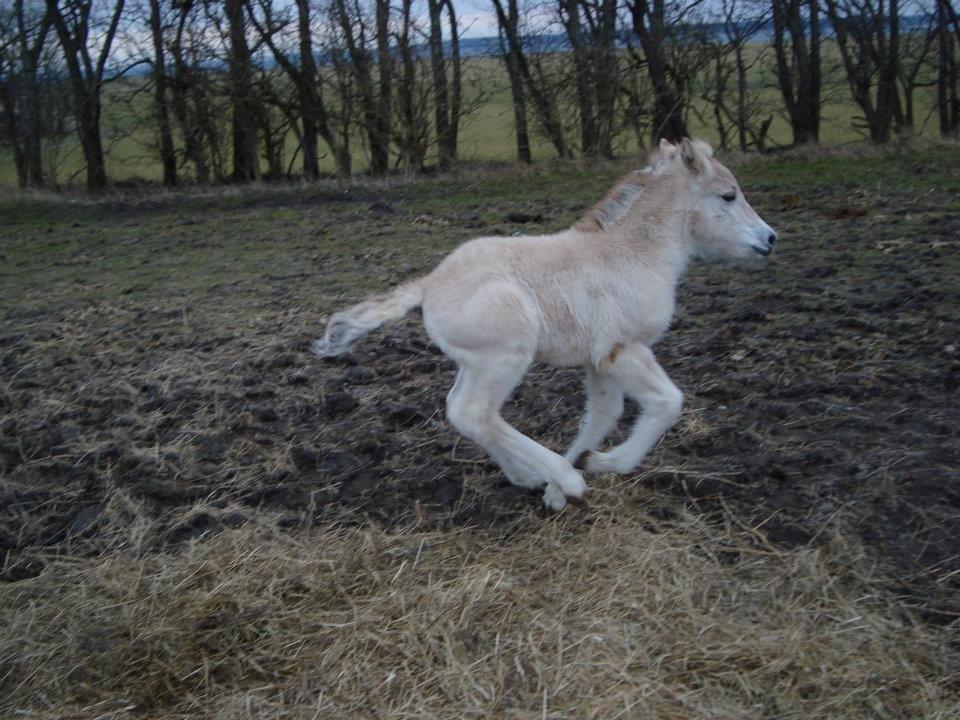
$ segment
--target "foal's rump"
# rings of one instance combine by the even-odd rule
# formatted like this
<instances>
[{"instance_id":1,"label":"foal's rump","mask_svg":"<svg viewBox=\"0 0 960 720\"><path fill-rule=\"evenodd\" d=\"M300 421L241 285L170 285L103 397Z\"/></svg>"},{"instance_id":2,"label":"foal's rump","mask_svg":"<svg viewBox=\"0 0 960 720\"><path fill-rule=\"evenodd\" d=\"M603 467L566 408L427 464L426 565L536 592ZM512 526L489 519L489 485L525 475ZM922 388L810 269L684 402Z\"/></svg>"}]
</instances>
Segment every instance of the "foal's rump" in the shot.
<instances>
[{"instance_id":1,"label":"foal's rump","mask_svg":"<svg viewBox=\"0 0 960 720\"><path fill-rule=\"evenodd\" d=\"M536 352L541 325L539 308L535 298L529 291L510 279L500 277L464 278L458 282L441 276L431 276L425 295L423 310L425 330L433 342L449 357L459 364L469 360L492 359L497 356L512 355L523 357L529 362Z\"/></svg>"}]
</instances>

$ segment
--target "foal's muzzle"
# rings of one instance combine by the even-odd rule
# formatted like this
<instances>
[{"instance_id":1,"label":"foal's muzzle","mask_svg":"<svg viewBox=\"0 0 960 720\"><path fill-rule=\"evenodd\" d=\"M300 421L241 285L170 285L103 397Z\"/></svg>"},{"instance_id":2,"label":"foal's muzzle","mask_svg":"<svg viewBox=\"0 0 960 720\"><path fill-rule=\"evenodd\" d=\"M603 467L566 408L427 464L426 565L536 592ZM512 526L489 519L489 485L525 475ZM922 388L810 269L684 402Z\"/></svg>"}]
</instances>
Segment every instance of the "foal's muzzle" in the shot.
<instances>
[{"instance_id":1,"label":"foal's muzzle","mask_svg":"<svg viewBox=\"0 0 960 720\"><path fill-rule=\"evenodd\" d=\"M758 233L762 239L756 244L751 244L751 247L756 253L765 257L770 255L777 237L777 233L768 227L765 227L764 230Z\"/></svg>"}]
</instances>

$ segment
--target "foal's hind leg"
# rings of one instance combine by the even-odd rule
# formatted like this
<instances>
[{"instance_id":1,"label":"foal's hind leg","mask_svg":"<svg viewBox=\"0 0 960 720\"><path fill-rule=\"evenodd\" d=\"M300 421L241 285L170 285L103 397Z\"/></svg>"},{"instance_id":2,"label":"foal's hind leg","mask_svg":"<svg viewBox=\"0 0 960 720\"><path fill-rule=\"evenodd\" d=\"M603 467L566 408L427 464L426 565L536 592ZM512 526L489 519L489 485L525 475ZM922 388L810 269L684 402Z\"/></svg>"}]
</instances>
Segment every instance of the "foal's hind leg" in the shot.
<instances>
[{"instance_id":1,"label":"foal's hind leg","mask_svg":"<svg viewBox=\"0 0 960 720\"><path fill-rule=\"evenodd\" d=\"M588 472L613 472L624 474L635 469L658 440L679 418L682 406L683 395L656 361L651 350L646 345L636 344L620 352L614 361L604 364L603 371L609 373L642 408L642 413L625 441L608 452L592 452L587 456L584 466Z\"/></svg>"},{"instance_id":2,"label":"foal's hind leg","mask_svg":"<svg viewBox=\"0 0 960 720\"><path fill-rule=\"evenodd\" d=\"M565 506L567 498L581 500L587 487L580 474L562 457L524 435L508 424L500 415L500 409L527 370L532 359L515 355L487 356L470 360L462 356L458 358L461 368L455 384L447 399L449 421L461 432L488 452L514 485L529 488L544 487L544 504L549 510L558 511Z\"/></svg>"},{"instance_id":3,"label":"foal's hind leg","mask_svg":"<svg viewBox=\"0 0 960 720\"><path fill-rule=\"evenodd\" d=\"M586 402L585 414L577 436L563 457L575 467L581 462L585 453L598 447L615 426L623 411L623 389L618 381L610 374L588 367L585 380Z\"/></svg>"}]
</instances>

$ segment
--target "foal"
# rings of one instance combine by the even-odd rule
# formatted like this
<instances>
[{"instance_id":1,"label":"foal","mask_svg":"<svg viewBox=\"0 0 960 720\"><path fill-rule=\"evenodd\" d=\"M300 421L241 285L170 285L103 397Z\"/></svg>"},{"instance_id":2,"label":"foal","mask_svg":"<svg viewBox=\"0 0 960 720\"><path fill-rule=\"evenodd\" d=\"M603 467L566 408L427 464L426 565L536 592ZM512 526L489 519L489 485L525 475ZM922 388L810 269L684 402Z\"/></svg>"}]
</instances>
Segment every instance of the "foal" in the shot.
<instances>
[{"instance_id":1,"label":"foal","mask_svg":"<svg viewBox=\"0 0 960 720\"><path fill-rule=\"evenodd\" d=\"M680 416L683 395L656 361L651 348L668 328L674 309L676 285L690 258L756 258L769 255L777 235L747 203L732 173L717 161L707 143L686 139L677 147L663 140L648 167L625 176L583 220L568 230L553 235L479 238L461 245L430 274L331 316L322 339L314 340L310 347L318 356L339 356L370 331L422 305L426 333L460 370L447 399L447 418L460 432L484 448L516 486L543 489L546 509L558 512L569 500L581 500L587 488L579 471L629 473ZM572 446L561 456L519 432L500 416L501 408L535 359L561 367L586 367L586 414ZM625 394L640 404L643 411L626 440L605 453L596 450L621 416Z\"/></svg>"}]
</instances>

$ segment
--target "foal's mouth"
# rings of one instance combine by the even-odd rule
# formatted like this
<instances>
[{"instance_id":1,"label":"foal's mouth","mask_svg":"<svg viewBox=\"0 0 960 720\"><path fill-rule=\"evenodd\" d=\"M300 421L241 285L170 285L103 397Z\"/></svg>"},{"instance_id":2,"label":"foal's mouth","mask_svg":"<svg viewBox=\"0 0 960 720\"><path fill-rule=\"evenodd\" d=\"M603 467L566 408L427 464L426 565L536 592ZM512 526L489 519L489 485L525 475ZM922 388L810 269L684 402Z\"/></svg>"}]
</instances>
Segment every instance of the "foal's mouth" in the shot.
<instances>
[{"instance_id":1,"label":"foal's mouth","mask_svg":"<svg viewBox=\"0 0 960 720\"><path fill-rule=\"evenodd\" d=\"M757 253L763 256L769 256L772 251L772 247L768 246L751 245L752 249Z\"/></svg>"}]
</instances>

